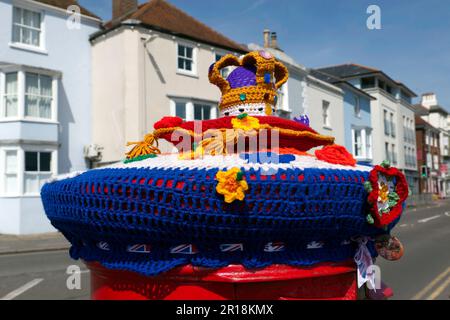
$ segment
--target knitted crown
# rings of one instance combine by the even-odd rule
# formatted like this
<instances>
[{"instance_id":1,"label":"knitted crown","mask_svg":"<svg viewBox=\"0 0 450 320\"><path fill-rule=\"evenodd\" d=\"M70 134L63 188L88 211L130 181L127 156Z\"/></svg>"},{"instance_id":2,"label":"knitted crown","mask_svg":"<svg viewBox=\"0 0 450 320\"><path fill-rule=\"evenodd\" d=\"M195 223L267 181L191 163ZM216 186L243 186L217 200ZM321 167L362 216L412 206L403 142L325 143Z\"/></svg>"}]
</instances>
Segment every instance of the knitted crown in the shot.
<instances>
[{"instance_id":1,"label":"knitted crown","mask_svg":"<svg viewBox=\"0 0 450 320\"><path fill-rule=\"evenodd\" d=\"M282 63L278 61L269 53L265 51L251 52L240 59L230 54L225 56L210 67L209 74L209 79L211 83L217 85L221 91L222 95L219 106L222 116L231 116L238 115L245 112L250 115L271 115L277 103L277 91L288 79L288 70ZM225 80L220 71L224 68L231 66L237 67Z\"/></svg>"}]
</instances>

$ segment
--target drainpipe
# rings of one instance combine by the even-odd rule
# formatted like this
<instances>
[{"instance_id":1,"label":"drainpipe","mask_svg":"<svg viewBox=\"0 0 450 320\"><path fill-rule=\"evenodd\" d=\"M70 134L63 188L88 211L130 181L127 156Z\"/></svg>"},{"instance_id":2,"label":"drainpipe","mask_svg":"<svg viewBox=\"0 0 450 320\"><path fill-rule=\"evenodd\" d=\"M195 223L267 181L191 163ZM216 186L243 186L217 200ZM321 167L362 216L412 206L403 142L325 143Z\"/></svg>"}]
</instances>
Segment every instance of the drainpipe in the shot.
<instances>
[{"instance_id":1,"label":"drainpipe","mask_svg":"<svg viewBox=\"0 0 450 320\"><path fill-rule=\"evenodd\" d=\"M158 35L152 34L146 36L141 38L143 44L144 52L144 68L143 73L144 71L143 80L144 85L143 92L144 96L143 99L144 103L141 106L140 114L141 114L140 118L141 124L141 135L145 135L149 129L147 126L148 124L146 109L147 107L147 72L146 53L150 54L149 49L149 44L158 37Z\"/></svg>"}]
</instances>

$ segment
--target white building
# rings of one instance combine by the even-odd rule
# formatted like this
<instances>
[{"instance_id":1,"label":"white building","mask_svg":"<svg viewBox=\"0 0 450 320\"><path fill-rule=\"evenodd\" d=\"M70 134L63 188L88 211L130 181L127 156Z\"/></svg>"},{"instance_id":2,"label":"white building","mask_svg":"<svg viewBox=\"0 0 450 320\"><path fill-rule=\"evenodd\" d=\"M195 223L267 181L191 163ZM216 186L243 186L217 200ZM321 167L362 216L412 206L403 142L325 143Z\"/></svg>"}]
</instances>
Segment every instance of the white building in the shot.
<instances>
[{"instance_id":1,"label":"white building","mask_svg":"<svg viewBox=\"0 0 450 320\"><path fill-rule=\"evenodd\" d=\"M89 36L100 28L100 19L81 7L80 25L68 28L67 1L29 0L0 0L0 233L9 234L28 234L55 231L46 217L40 200L40 188L51 175L86 169L87 164L83 154L83 147L91 141L90 104L90 82L91 64Z\"/></svg>"},{"instance_id":2,"label":"white building","mask_svg":"<svg viewBox=\"0 0 450 320\"><path fill-rule=\"evenodd\" d=\"M154 0L139 6L136 0L114 0L114 19L105 25L105 29L91 37L93 66L92 82L93 86L93 142L104 148L100 165L122 160L125 156L127 141L140 141L144 135L153 130L153 124L165 116L178 116L186 120L203 120L217 117L220 92L217 87L211 85L208 79L209 66L227 53L240 55L246 52L245 48L201 23L166 1ZM126 8L126 13L119 10Z\"/></svg>"},{"instance_id":3,"label":"white building","mask_svg":"<svg viewBox=\"0 0 450 320\"><path fill-rule=\"evenodd\" d=\"M384 160L388 160L395 166L403 171L413 192L418 192L418 180L415 129L415 110L412 104L412 99L417 96L413 91L403 84L394 80L382 71L375 69L355 64L344 64L335 66L316 69L339 78L348 82L369 94L376 99L371 101L371 112L373 148L373 164L379 164Z\"/></svg>"},{"instance_id":4,"label":"white building","mask_svg":"<svg viewBox=\"0 0 450 320\"><path fill-rule=\"evenodd\" d=\"M307 114L310 120L310 126L321 134L335 137L337 144L344 145L344 118L343 101L344 93L342 89L327 82L321 80L314 76L302 65L296 62L295 60L280 49L276 33L266 29L264 32L264 47L253 43L248 45L249 51L262 50L269 51L273 55L287 67L289 71L289 80L280 88L277 109L277 114L281 117L292 119L302 114Z\"/></svg>"}]
</instances>

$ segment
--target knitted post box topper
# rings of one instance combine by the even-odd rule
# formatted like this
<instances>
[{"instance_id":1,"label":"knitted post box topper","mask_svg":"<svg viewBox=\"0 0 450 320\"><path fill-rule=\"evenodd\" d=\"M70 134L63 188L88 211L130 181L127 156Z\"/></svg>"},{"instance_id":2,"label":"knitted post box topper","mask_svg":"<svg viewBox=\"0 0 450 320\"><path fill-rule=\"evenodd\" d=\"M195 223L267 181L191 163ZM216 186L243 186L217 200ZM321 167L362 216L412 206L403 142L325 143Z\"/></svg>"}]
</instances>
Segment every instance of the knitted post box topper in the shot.
<instances>
[{"instance_id":1,"label":"knitted post box topper","mask_svg":"<svg viewBox=\"0 0 450 320\"><path fill-rule=\"evenodd\" d=\"M238 263L250 268L279 264L307 266L319 263L353 259L358 247L357 238L386 234L398 221L405 195L402 183L404 176L395 170L359 165L344 147L334 145L334 138L321 135L309 126L308 118L303 116L299 122L275 117L277 91L287 79L287 69L267 52L253 52L240 59L228 54L210 68L209 78L223 93L219 106L223 118L202 121L185 121L176 117L165 117L154 125L155 130L138 142L132 142L123 162L66 177L57 177L43 186L42 199L46 213L53 225L63 233L72 244L71 257L100 262L106 268L136 271L145 275L154 275L185 264L215 268ZM387 176L395 176L396 194L387 198L393 206L380 213L374 211L374 205L385 200L385 188L379 191L376 177L380 172ZM158 148L158 138L177 144L184 143L178 154L162 154ZM220 70L228 65L237 67L226 80L222 77ZM265 139L267 143L253 148L246 144L253 138L259 142ZM371 239L367 244L372 256L377 255ZM315 147L323 148L313 153L308 151ZM243 142L243 151L237 148ZM368 215L374 218L372 225ZM372 189L366 192L369 183Z\"/></svg>"}]
</instances>

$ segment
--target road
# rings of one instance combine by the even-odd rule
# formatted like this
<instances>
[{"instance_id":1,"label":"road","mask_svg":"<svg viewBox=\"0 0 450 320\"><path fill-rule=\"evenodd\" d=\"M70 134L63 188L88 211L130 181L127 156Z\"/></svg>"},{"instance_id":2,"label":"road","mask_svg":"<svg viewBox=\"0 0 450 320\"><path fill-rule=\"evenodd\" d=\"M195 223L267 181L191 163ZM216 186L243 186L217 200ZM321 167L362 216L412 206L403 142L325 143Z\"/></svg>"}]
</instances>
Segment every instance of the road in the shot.
<instances>
[{"instance_id":1,"label":"road","mask_svg":"<svg viewBox=\"0 0 450 320\"><path fill-rule=\"evenodd\" d=\"M66 250L62 251L41 252L9 255L0 255L0 299L15 300L77 300L89 299L90 294L89 279L89 274L82 262L71 260ZM66 283L69 276L66 272L69 265L77 265L80 269L80 290L76 289L68 290Z\"/></svg>"},{"instance_id":2,"label":"road","mask_svg":"<svg viewBox=\"0 0 450 320\"><path fill-rule=\"evenodd\" d=\"M377 259L376 264L381 266L382 280L394 290L394 299L427 299L450 300L450 201L445 201L436 207L411 210L405 212L392 234L398 237L405 247L405 254L401 260L394 262L387 261L381 258Z\"/></svg>"},{"instance_id":3,"label":"road","mask_svg":"<svg viewBox=\"0 0 450 320\"><path fill-rule=\"evenodd\" d=\"M394 291L394 299L429 299L446 300L450 299L450 200L434 207L407 211L393 232L405 246L405 255L400 261L391 262L378 258L376 262L381 268L383 281L389 285ZM69 258L67 251L55 251L8 255L0 255L0 299L49 299L89 299L89 273L80 261L74 261ZM76 265L80 267L81 286L80 290L69 290L66 285L67 277L66 270L69 265Z\"/></svg>"}]
</instances>

